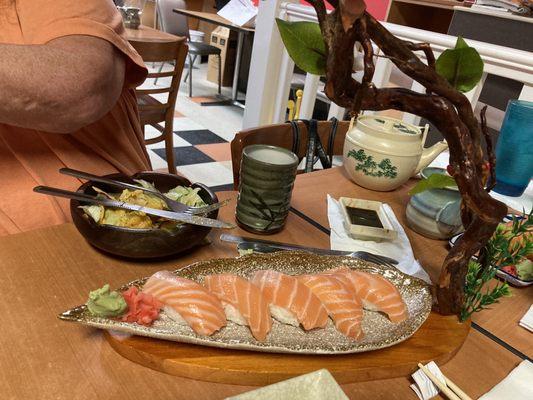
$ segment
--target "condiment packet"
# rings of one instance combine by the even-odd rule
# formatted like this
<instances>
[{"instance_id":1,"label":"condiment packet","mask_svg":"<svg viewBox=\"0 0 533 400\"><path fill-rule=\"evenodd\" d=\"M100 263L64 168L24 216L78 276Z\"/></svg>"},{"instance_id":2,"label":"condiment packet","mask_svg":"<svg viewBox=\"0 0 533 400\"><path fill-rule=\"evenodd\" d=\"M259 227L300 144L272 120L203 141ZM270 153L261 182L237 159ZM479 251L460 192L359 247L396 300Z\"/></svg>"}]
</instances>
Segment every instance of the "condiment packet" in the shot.
<instances>
[{"instance_id":1,"label":"condiment packet","mask_svg":"<svg viewBox=\"0 0 533 400\"><path fill-rule=\"evenodd\" d=\"M531 305L529 309L519 322L519 325L523 327L531 332L533 332L533 305Z\"/></svg>"},{"instance_id":2,"label":"condiment packet","mask_svg":"<svg viewBox=\"0 0 533 400\"><path fill-rule=\"evenodd\" d=\"M412 374L412 378L414 379L415 383L410 385L411 388L421 400L427 400L435 396L439 393L439 390L427 376L422 370L418 369L415 373ZM445 378L440 370L436 364L432 361L425 365L433 375L443 383L446 384Z\"/></svg>"}]
</instances>

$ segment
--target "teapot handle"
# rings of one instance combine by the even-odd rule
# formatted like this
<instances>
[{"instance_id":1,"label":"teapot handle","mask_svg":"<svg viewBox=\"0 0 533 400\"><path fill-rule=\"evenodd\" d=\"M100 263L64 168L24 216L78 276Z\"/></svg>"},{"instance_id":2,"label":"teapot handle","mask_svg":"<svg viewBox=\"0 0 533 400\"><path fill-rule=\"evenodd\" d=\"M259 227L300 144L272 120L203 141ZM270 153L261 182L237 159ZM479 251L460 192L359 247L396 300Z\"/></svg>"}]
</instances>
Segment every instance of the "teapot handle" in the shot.
<instances>
[{"instance_id":1,"label":"teapot handle","mask_svg":"<svg viewBox=\"0 0 533 400\"><path fill-rule=\"evenodd\" d=\"M427 124L423 127L422 132L422 139L421 143L422 149L425 147L425 143L427 138L427 135L429 131L429 124Z\"/></svg>"}]
</instances>

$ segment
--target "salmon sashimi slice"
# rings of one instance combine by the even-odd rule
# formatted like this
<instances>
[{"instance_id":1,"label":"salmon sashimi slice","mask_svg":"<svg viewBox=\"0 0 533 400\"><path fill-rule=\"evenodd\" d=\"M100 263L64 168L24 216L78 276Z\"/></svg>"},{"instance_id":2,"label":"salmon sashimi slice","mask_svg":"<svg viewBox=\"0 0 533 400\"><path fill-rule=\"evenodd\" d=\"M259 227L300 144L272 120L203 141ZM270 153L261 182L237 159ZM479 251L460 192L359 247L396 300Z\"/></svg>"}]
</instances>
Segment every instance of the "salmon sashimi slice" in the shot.
<instances>
[{"instance_id":1,"label":"salmon sashimi slice","mask_svg":"<svg viewBox=\"0 0 533 400\"><path fill-rule=\"evenodd\" d=\"M360 298L365 309L382 312L388 315L391 322L398 323L407 319L408 315L407 308L398 290L392 283L382 276L378 274L372 274L360 271L355 271L347 268L335 269L327 273L331 273L349 288L355 292L356 296Z\"/></svg>"},{"instance_id":2,"label":"salmon sashimi slice","mask_svg":"<svg viewBox=\"0 0 533 400\"><path fill-rule=\"evenodd\" d=\"M338 279L334 276L330 275L302 275L297 278L310 289L319 299L324 305L328 313L332 318L336 327L341 333L350 338L357 340L362 339L363 333L361 325L363 317L363 308L361 302L354 292L348 288Z\"/></svg>"},{"instance_id":3,"label":"salmon sashimi slice","mask_svg":"<svg viewBox=\"0 0 533 400\"><path fill-rule=\"evenodd\" d=\"M229 274L206 275L204 284L210 292L220 299L225 309L227 318L232 321L242 325L248 325L254 337L260 341L264 341L272 326L272 320L269 309L268 303L258 287L240 276Z\"/></svg>"},{"instance_id":4,"label":"salmon sashimi slice","mask_svg":"<svg viewBox=\"0 0 533 400\"><path fill-rule=\"evenodd\" d=\"M328 321L328 315L324 306L317 296L306 286L295 277L271 270L259 270L253 276L251 281L259 287L269 305L272 316L281 322L299 326L300 322L305 330L325 327Z\"/></svg>"},{"instance_id":5,"label":"salmon sashimi slice","mask_svg":"<svg viewBox=\"0 0 533 400\"><path fill-rule=\"evenodd\" d=\"M179 277L169 271L159 271L150 277L143 287L142 291L149 294L167 306L164 309L170 317L178 321L181 317L198 335L207 336L211 335L226 325L226 319L223 307L219 299L211 293L203 286L196 282L188 279Z\"/></svg>"}]
</instances>

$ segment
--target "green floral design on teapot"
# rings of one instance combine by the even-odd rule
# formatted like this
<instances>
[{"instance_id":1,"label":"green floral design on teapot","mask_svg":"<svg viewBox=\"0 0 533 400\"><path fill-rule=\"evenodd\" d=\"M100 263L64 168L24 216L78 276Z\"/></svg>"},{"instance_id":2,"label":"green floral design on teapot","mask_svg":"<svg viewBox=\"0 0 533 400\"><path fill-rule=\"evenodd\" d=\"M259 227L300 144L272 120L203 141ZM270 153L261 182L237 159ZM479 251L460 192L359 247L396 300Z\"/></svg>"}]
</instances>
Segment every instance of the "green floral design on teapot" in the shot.
<instances>
[{"instance_id":1,"label":"green floral design on teapot","mask_svg":"<svg viewBox=\"0 0 533 400\"><path fill-rule=\"evenodd\" d=\"M393 179L397 177L397 167L392 164L390 158L385 158L380 161L379 164L374 161L373 157L366 154L364 148L356 151L353 149L348 152L347 156L355 159L359 163L356 163L355 168L356 171L360 171L364 174L368 176L377 177L383 177Z\"/></svg>"}]
</instances>

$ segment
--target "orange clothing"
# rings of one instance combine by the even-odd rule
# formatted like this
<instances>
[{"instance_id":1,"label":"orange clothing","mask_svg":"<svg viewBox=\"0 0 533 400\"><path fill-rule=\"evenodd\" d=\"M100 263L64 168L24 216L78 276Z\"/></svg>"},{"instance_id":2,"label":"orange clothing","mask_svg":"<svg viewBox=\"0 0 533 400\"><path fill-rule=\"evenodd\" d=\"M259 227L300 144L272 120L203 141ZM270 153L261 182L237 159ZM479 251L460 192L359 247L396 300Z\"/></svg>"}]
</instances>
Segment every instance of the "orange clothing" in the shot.
<instances>
[{"instance_id":1,"label":"orange clothing","mask_svg":"<svg viewBox=\"0 0 533 400\"><path fill-rule=\"evenodd\" d=\"M133 88L139 85L145 78L147 71L140 57L126 40L121 17L111 0L72 1L68 0L0 0L0 43L15 44L44 44L56 38L71 35L87 35L107 40L124 54L126 61L126 75L123 91L117 103L108 114L98 121L71 134L59 134L43 132L0 124L0 236L69 221L70 217L67 200L49 197L31 192L35 185L45 185L74 190L81 184L79 180L59 174L58 169L65 166L97 174L113 173L118 171L128 174L150 169L150 164L144 145ZM62 79L51 75L49 79Z\"/></svg>"}]
</instances>

